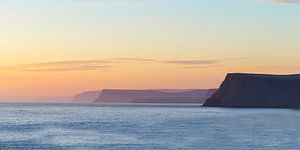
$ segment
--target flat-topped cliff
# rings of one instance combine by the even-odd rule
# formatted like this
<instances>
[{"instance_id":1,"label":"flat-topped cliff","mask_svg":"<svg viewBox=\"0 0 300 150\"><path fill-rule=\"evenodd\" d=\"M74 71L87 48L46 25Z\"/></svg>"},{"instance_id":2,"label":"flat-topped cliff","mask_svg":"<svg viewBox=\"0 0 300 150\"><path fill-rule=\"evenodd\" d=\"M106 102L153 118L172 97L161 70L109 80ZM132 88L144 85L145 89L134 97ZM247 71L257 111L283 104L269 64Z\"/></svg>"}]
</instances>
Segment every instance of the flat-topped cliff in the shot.
<instances>
[{"instance_id":1,"label":"flat-topped cliff","mask_svg":"<svg viewBox=\"0 0 300 150\"><path fill-rule=\"evenodd\" d=\"M123 90L111 89L107 89L102 91L102 92L95 102L100 103L204 103L206 99L210 97L216 90L217 89L212 89L182 90L184 91L176 90L177 91L172 90L168 92L170 90L161 90L163 91L157 90Z\"/></svg>"},{"instance_id":2,"label":"flat-topped cliff","mask_svg":"<svg viewBox=\"0 0 300 150\"><path fill-rule=\"evenodd\" d=\"M256 74L230 73L226 77L219 89L212 97L207 100L204 106L213 107L256 107L279 108L300 108L300 74L290 75L278 75Z\"/></svg>"}]
</instances>

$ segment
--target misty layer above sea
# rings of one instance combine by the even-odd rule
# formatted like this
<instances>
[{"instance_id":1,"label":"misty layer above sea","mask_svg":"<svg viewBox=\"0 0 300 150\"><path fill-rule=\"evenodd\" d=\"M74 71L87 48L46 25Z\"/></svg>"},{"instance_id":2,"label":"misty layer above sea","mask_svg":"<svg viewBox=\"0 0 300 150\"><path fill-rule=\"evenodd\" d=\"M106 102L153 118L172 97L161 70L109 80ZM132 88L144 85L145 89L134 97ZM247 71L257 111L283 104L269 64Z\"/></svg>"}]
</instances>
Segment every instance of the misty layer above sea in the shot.
<instances>
[{"instance_id":1,"label":"misty layer above sea","mask_svg":"<svg viewBox=\"0 0 300 150\"><path fill-rule=\"evenodd\" d=\"M158 104L78 104L0 104L0 149L91 149L163 149L202 149L207 150L223 149L227 150L235 149L248 150L252 149L265 150L273 149L277 150L288 149L298 149L300 146L300 110L296 109L247 109L213 108L205 108L195 104L166 104L162 105Z\"/></svg>"}]
</instances>

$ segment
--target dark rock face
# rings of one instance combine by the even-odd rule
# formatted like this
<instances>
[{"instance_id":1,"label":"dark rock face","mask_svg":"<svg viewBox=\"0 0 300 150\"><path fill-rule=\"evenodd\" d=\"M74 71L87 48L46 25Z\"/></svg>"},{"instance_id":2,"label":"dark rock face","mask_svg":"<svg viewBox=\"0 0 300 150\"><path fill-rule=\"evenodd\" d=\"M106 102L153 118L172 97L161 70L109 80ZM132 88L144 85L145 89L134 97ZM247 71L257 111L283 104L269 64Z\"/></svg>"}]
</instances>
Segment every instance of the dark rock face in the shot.
<instances>
[{"instance_id":1,"label":"dark rock face","mask_svg":"<svg viewBox=\"0 0 300 150\"><path fill-rule=\"evenodd\" d=\"M220 89L210 98L206 102L203 106L214 107L255 107L278 108L300 108L300 75L274 75L252 74L247 74L231 73L233 74L228 74L225 80L220 87Z\"/></svg>"},{"instance_id":2,"label":"dark rock face","mask_svg":"<svg viewBox=\"0 0 300 150\"><path fill-rule=\"evenodd\" d=\"M159 91L161 90L112 90L106 89L108 90L103 90L101 94L95 102L100 103L199 103L203 104L207 98L211 96L216 90L216 89L194 90L176 91L175 93L172 89L172 92L166 92L167 90Z\"/></svg>"},{"instance_id":3,"label":"dark rock face","mask_svg":"<svg viewBox=\"0 0 300 150\"><path fill-rule=\"evenodd\" d=\"M89 92L85 92L78 94L76 94L75 97L74 97L72 102L77 103L91 103L95 101L99 96L101 93L101 91L87 91Z\"/></svg>"}]
</instances>

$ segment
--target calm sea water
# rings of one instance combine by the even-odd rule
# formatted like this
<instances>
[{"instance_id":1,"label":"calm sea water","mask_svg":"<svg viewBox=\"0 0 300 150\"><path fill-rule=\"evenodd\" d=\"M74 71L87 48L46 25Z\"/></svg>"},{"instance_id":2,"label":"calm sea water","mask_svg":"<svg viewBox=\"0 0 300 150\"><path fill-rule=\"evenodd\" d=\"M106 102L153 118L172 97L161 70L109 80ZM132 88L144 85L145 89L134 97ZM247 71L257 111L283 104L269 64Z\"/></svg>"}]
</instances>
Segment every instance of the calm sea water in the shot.
<instances>
[{"instance_id":1,"label":"calm sea water","mask_svg":"<svg viewBox=\"0 0 300 150\"><path fill-rule=\"evenodd\" d=\"M13 149L81 149L98 149L153 150L183 149L224 150L261 150L295 150L300 148L300 110L294 109L237 109L205 108L195 105L127 105L123 104L115 105L86 105L64 104L0 104L0 150Z\"/></svg>"}]
</instances>

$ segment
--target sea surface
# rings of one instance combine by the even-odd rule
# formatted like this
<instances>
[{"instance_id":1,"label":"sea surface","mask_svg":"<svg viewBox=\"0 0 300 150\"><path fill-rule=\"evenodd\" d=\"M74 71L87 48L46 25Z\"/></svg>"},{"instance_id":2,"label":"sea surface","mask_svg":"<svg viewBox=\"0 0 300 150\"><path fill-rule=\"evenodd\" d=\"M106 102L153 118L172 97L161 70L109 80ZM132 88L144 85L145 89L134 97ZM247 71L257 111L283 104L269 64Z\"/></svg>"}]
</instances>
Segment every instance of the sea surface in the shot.
<instances>
[{"instance_id":1,"label":"sea surface","mask_svg":"<svg viewBox=\"0 0 300 150\"><path fill-rule=\"evenodd\" d=\"M89 149L112 150L177 150L275 150L295 150L300 149L300 109L241 109L219 108L205 108L198 105L190 105L172 104L168 105L150 104L138 104L134 105L122 104L23 104L0 104L0 150L26 149L81 150Z\"/></svg>"}]
</instances>

